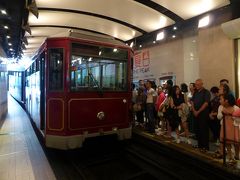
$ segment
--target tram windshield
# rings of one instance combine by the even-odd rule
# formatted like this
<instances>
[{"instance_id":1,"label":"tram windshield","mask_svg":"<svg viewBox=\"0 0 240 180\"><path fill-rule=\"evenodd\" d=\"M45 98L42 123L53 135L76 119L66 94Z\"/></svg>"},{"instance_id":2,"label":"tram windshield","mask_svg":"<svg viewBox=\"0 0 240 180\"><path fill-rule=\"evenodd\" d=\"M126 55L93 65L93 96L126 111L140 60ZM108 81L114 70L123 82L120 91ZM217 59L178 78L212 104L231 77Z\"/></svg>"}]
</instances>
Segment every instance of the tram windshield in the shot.
<instances>
[{"instance_id":1,"label":"tram windshield","mask_svg":"<svg viewBox=\"0 0 240 180\"><path fill-rule=\"evenodd\" d=\"M76 91L87 90L85 89L96 91L127 91L127 62L128 54L127 50L122 50L111 48L102 47L96 46L73 43L72 45L71 68L71 90Z\"/></svg>"}]
</instances>

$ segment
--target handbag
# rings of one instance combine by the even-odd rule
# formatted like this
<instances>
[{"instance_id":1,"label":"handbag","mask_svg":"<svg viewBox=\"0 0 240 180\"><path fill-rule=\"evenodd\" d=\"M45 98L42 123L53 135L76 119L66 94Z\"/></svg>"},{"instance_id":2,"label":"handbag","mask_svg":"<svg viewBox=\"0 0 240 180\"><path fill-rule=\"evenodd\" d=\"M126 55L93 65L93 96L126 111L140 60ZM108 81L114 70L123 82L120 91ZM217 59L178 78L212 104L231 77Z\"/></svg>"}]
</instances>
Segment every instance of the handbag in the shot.
<instances>
[{"instance_id":1,"label":"handbag","mask_svg":"<svg viewBox=\"0 0 240 180\"><path fill-rule=\"evenodd\" d=\"M133 111L137 112L140 111L141 111L142 107L141 108L141 104L137 104L137 103L133 105Z\"/></svg>"}]
</instances>

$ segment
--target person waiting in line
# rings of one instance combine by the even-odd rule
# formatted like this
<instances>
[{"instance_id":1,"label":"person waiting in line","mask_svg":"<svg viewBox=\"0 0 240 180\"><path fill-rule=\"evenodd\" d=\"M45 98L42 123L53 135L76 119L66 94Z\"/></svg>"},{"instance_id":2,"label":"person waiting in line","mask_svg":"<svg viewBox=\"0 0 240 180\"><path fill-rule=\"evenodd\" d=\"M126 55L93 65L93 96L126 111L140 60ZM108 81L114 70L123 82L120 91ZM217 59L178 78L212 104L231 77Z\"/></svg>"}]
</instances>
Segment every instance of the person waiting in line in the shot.
<instances>
[{"instance_id":1,"label":"person waiting in line","mask_svg":"<svg viewBox=\"0 0 240 180\"><path fill-rule=\"evenodd\" d=\"M182 135L187 137L187 143L190 144L191 144L191 141L189 139L189 131L188 124L190 109L189 105L190 103L188 96L188 87L186 83L182 83L180 87L181 87L181 91L184 96L184 101L185 103L183 105L182 110L179 111L179 114L180 112L182 118L181 119L181 127L183 127L184 132L179 135L183 136Z\"/></svg>"},{"instance_id":2,"label":"person waiting in line","mask_svg":"<svg viewBox=\"0 0 240 180\"><path fill-rule=\"evenodd\" d=\"M156 81L149 81L151 82L151 86L154 90L155 92L153 98L154 106L157 100L158 94L157 90L157 86L155 82ZM157 120L157 112L155 107L154 109L154 117L155 121L156 125L155 123L155 128L158 129Z\"/></svg>"},{"instance_id":3,"label":"person waiting in line","mask_svg":"<svg viewBox=\"0 0 240 180\"><path fill-rule=\"evenodd\" d=\"M178 128L180 124L181 120L180 114L183 115L183 112L179 114L180 113L178 112L183 110L183 104L185 103L184 96L181 92L179 86L175 85L174 87L173 85L173 92L172 97L170 103L171 108L173 109L171 113L173 113L172 117L174 118L169 119L169 122L172 130L175 130L176 134L176 143L180 143L180 137L179 128ZM187 119L186 117L185 120Z\"/></svg>"},{"instance_id":4,"label":"person waiting in line","mask_svg":"<svg viewBox=\"0 0 240 180\"><path fill-rule=\"evenodd\" d=\"M190 100L196 91L195 83L190 83L189 86L189 91L187 95L188 99L189 100ZM191 104L190 103L190 105L191 105Z\"/></svg>"},{"instance_id":5,"label":"person waiting in line","mask_svg":"<svg viewBox=\"0 0 240 180\"><path fill-rule=\"evenodd\" d=\"M234 139L235 153L235 157L234 155L235 160L239 160L240 152L240 108L236 110L235 110L232 115L234 120L234 124L233 122L234 128L234 135L235 135Z\"/></svg>"},{"instance_id":6,"label":"person waiting in line","mask_svg":"<svg viewBox=\"0 0 240 180\"><path fill-rule=\"evenodd\" d=\"M195 83L190 83L189 86L189 91L187 95L188 101L188 105L190 110L188 119L189 125L189 131L194 134L196 134L196 124L194 120L194 116L192 111L191 102L192 97L196 90Z\"/></svg>"},{"instance_id":7,"label":"person waiting in line","mask_svg":"<svg viewBox=\"0 0 240 180\"><path fill-rule=\"evenodd\" d=\"M230 94L230 89L228 85L226 84L220 84L219 91L219 100L220 104L218 108L218 110L217 117L220 122L220 132L224 131L222 130L223 126L223 116L222 111L224 106L222 105L220 101L220 97L221 95L225 95ZM215 158L222 158L223 156L223 144L222 144L223 142L221 141L219 149L214 152L216 153L212 156ZM220 135L221 136L221 132ZM221 137L219 138L221 139Z\"/></svg>"},{"instance_id":8,"label":"person waiting in line","mask_svg":"<svg viewBox=\"0 0 240 180\"><path fill-rule=\"evenodd\" d=\"M191 142L189 138L189 133L188 122L190 110L189 103L190 103L188 97L188 88L187 84L183 83L181 85L181 93L183 94L184 98L184 103L181 104L181 108L179 109L178 113L181 118L181 120L180 124L182 129L183 129L183 133L179 134L185 136L186 138L186 143L191 144Z\"/></svg>"},{"instance_id":9,"label":"person waiting in line","mask_svg":"<svg viewBox=\"0 0 240 180\"><path fill-rule=\"evenodd\" d=\"M181 87L181 91L184 96L185 103L186 102L188 102L188 96L187 98L188 94L188 87L186 83L183 83L179 86Z\"/></svg>"},{"instance_id":10,"label":"person waiting in line","mask_svg":"<svg viewBox=\"0 0 240 180\"><path fill-rule=\"evenodd\" d=\"M227 79L222 79L219 81L220 85L227 84L228 86L229 82Z\"/></svg>"},{"instance_id":11,"label":"person waiting in line","mask_svg":"<svg viewBox=\"0 0 240 180\"><path fill-rule=\"evenodd\" d=\"M198 148L203 152L209 150L209 127L208 123L209 115L209 107L208 107L210 100L210 92L206 89L204 88L202 79L198 79L195 81L196 91L192 98L192 111L194 116L194 120L196 123L196 137L197 135Z\"/></svg>"},{"instance_id":12,"label":"person waiting in line","mask_svg":"<svg viewBox=\"0 0 240 180\"><path fill-rule=\"evenodd\" d=\"M146 95L144 94L144 90L141 86L140 88L138 88L136 99L136 104L140 107L136 112L137 121L139 125L139 126L143 127L144 121L144 110L146 99Z\"/></svg>"},{"instance_id":13,"label":"person waiting in line","mask_svg":"<svg viewBox=\"0 0 240 180\"><path fill-rule=\"evenodd\" d=\"M157 91L158 89L158 95L155 105L155 109L157 113L157 117L156 122L157 126L160 126L161 130L162 131L158 132L158 134L162 134L164 133L166 129L166 125L165 118L164 119L161 105L164 101L166 97L161 86L158 86Z\"/></svg>"},{"instance_id":14,"label":"person waiting in line","mask_svg":"<svg viewBox=\"0 0 240 180\"><path fill-rule=\"evenodd\" d=\"M164 118L166 119L167 125L167 135L165 137L169 138L173 137L171 135L172 129L170 125L170 118L168 116L170 113L167 112L168 108L172 106L171 105L170 103L172 98L173 90L173 82L170 78L169 80L167 80L165 88L165 93L166 97L164 101L161 106L162 106L162 107L164 110Z\"/></svg>"},{"instance_id":15,"label":"person waiting in line","mask_svg":"<svg viewBox=\"0 0 240 180\"><path fill-rule=\"evenodd\" d=\"M229 83L230 82L226 79L221 79L219 82L220 85L218 86L223 87L225 85L227 85L229 87ZM230 91L230 87L229 90L229 92L235 97L234 93L231 89Z\"/></svg>"},{"instance_id":16,"label":"person waiting in line","mask_svg":"<svg viewBox=\"0 0 240 180\"><path fill-rule=\"evenodd\" d=\"M131 84L132 96L132 100L131 98L132 104L132 112L133 122L132 120L133 126L135 126L135 117L136 113L135 112L134 107L136 103L137 89L136 91L135 84L133 83Z\"/></svg>"},{"instance_id":17,"label":"person waiting in line","mask_svg":"<svg viewBox=\"0 0 240 180\"><path fill-rule=\"evenodd\" d=\"M239 145L236 143L239 142L239 135L234 132L236 132L240 133L237 131L235 131L234 122L232 115L235 111L239 110L239 106L238 108L235 104L235 100L234 96L230 93L226 94L221 94L220 97L220 102L222 106L222 107L219 112L218 117L219 118L223 118L223 114L224 115L225 121L225 131L224 131L223 127L223 125L222 123L220 137L222 143L224 141L223 136L224 138L224 133L225 132L226 144L228 159L229 157L229 164L235 164L236 162L231 149L232 145L234 145L236 157L237 158L239 159ZM222 157L223 152L223 148L221 146L220 155L219 157Z\"/></svg>"},{"instance_id":18,"label":"person waiting in line","mask_svg":"<svg viewBox=\"0 0 240 180\"><path fill-rule=\"evenodd\" d=\"M215 86L211 88L210 91L211 92L213 97L211 101L210 102L210 110L209 119L210 117L209 126L211 131L213 135L213 141L217 144L215 145L219 145L220 130L221 124L220 126L220 122L218 118L217 119L218 109L220 105L219 92L219 88Z\"/></svg>"},{"instance_id":19,"label":"person waiting in line","mask_svg":"<svg viewBox=\"0 0 240 180\"><path fill-rule=\"evenodd\" d=\"M221 84L219 87L219 95L223 94L227 94L230 93L231 95L231 91L228 85L226 84Z\"/></svg>"},{"instance_id":20,"label":"person waiting in line","mask_svg":"<svg viewBox=\"0 0 240 180\"><path fill-rule=\"evenodd\" d=\"M152 87L152 82L148 80L146 83L147 94L146 105L146 116L148 121L147 123L147 127L146 127L149 132L151 133L155 133L155 125L154 108L154 103L155 105L154 99L156 99L156 93L154 89Z\"/></svg>"},{"instance_id":21,"label":"person waiting in line","mask_svg":"<svg viewBox=\"0 0 240 180\"><path fill-rule=\"evenodd\" d=\"M139 82L139 88L142 88L144 92L145 95L147 95L147 90L145 85L144 80L139 80L138 84Z\"/></svg>"}]
</instances>

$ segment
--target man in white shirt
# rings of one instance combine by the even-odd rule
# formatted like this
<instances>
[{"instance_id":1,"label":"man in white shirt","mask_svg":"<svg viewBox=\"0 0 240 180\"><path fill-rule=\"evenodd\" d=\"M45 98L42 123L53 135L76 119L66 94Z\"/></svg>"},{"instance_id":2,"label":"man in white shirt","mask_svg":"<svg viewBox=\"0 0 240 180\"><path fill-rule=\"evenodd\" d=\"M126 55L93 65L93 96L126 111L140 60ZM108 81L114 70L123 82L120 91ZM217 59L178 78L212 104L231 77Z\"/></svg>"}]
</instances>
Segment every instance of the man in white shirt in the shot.
<instances>
[{"instance_id":1,"label":"man in white shirt","mask_svg":"<svg viewBox=\"0 0 240 180\"><path fill-rule=\"evenodd\" d=\"M147 128L150 133L155 133L155 126L154 109L154 105L157 97L157 93L156 92L152 87L152 82L148 80L146 83L147 94L146 105L146 116L148 120L148 124Z\"/></svg>"}]
</instances>

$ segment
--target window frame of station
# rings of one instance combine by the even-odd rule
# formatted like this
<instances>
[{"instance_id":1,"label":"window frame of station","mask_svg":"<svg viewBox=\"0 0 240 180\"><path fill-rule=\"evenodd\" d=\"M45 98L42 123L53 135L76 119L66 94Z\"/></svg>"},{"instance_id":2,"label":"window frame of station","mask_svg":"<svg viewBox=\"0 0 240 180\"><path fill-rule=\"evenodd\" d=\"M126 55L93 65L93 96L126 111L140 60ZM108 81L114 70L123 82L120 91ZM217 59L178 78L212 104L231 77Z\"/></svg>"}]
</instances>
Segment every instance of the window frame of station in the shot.
<instances>
[{"instance_id":1,"label":"window frame of station","mask_svg":"<svg viewBox=\"0 0 240 180\"><path fill-rule=\"evenodd\" d=\"M66 47L50 47L52 48L48 48L47 51L47 82L48 80L47 84L47 88L49 92L64 92L65 90L64 91L65 87L65 78L64 78L66 73L65 72L65 65L66 59L65 55ZM50 51L53 49L62 49L62 88L57 90L55 88L54 90L50 89L50 85L49 87L50 81L49 75L50 73Z\"/></svg>"},{"instance_id":2,"label":"window frame of station","mask_svg":"<svg viewBox=\"0 0 240 180\"><path fill-rule=\"evenodd\" d=\"M111 46L111 45L108 46L103 44L97 43L99 44L93 44L93 42L82 42L76 41L72 40L74 41L70 41L70 45L69 60L68 64L69 66L69 84L68 91L72 93L77 93L82 92L87 90L85 88L79 89L81 90L75 91L71 90L71 65L72 59L71 59L73 54L72 51L73 44L78 44L91 46L100 47L110 48L114 49L115 48L123 50L125 50L127 53L127 59L120 59L109 57L92 55L84 53L80 53L81 56L86 56L98 58L108 58L108 60L122 61L126 61L126 87L125 89L120 91L120 90L115 91L111 90L105 91L103 92L127 92L129 87L128 79L129 73L128 69L129 67L130 62L129 57L130 53L128 48L125 48L117 46L117 44L114 48L114 45ZM88 91L96 93L100 89L88 89Z\"/></svg>"}]
</instances>

